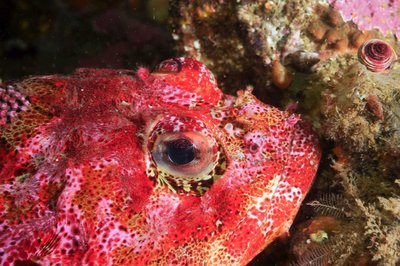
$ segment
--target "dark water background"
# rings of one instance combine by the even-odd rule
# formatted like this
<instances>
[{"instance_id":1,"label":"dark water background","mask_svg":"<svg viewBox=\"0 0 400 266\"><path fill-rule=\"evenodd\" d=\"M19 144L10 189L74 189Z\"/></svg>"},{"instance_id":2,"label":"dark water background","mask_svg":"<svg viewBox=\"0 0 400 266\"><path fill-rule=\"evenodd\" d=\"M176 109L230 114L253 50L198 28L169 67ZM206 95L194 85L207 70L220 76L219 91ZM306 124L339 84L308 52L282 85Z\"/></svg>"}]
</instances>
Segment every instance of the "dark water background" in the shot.
<instances>
[{"instance_id":1,"label":"dark water background","mask_svg":"<svg viewBox=\"0 0 400 266\"><path fill-rule=\"evenodd\" d=\"M135 69L138 65L151 67L160 61L174 55L173 43L167 21L168 17L168 0L107 0L103 1L89 0L0 0L0 78L4 80L17 79L29 75L64 73L70 73L77 67L122 68Z\"/></svg>"}]
</instances>

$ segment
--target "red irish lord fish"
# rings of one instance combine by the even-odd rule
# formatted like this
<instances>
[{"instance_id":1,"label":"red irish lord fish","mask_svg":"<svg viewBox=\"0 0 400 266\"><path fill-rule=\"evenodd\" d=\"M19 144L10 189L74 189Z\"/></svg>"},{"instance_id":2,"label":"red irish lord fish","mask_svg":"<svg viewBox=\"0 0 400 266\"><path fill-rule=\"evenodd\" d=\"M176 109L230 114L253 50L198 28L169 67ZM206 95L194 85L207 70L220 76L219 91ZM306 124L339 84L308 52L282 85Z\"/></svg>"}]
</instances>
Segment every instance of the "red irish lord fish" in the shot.
<instances>
[{"instance_id":1,"label":"red irish lord fish","mask_svg":"<svg viewBox=\"0 0 400 266\"><path fill-rule=\"evenodd\" d=\"M261 102L253 96L250 89L238 92L236 97L225 95L219 90L211 72L200 62L187 58L177 58L164 61L152 72L140 67L136 73L129 70L79 69L69 76L56 75L31 77L21 81L0 86L0 265L147 265L244 265L277 237L287 232L313 180L320 158L320 150L316 135L297 115L282 111Z\"/></svg>"}]
</instances>

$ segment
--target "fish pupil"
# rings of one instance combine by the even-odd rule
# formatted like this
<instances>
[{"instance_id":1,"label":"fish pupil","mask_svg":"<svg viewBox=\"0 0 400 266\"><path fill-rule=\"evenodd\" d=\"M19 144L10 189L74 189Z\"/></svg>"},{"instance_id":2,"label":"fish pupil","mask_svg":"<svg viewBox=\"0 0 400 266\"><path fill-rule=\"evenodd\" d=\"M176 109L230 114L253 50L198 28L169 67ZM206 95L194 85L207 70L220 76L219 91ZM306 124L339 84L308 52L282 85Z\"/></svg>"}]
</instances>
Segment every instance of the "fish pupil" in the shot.
<instances>
[{"instance_id":1,"label":"fish pupil","mask_svg":"<svg viewBox=\"0 0 400 266\"><path fill-rule=\"evenodd\" d=\"M166 151L170 161L173 163L178 165L182 165L187 164L191 162L195 159L196 151L195 147L194 147L193 143L186 139L178 139L166 143Z\"/></svg>"}]
</instances>

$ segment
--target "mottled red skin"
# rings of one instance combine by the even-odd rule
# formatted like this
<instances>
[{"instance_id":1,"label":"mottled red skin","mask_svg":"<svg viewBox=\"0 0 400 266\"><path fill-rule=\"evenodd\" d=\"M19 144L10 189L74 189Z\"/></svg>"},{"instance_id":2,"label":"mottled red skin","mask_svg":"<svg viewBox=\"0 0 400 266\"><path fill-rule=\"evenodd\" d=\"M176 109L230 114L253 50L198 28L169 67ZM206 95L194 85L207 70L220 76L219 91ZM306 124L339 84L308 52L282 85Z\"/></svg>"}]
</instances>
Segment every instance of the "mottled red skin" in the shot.
<instances>
[{"instance_id":1,"label":"mottled red skin","mask_svg":"<svg viewBox=\"0 0 400 266\"><path fill-rule=\"evenodd\" d=\"M153 74L142 68L135 73L127 70L80 69L70 76L57 75L33 77L14 84L13 88L29 99L29 105L10 121L1 125L2 142L0 148L0 265L10 265L18 261L32 261L40 264L79 265L244 265L273 240L288 231L303 199L310 187L318 166L320 154L317 138L306 123L301 122L299 117L264 104L251 95L251 90L240 91L237 98L223 95L217 86L211 73L200 63L191 59L180 58L163 62ZM184 190L179 182L192 182L197 176L183 177L176 183L179 175L167 174L154 162L152 153L155 140L164 134L177 132L198 132L213 144L208 151L216 164L207 177L200 177L201 183ZM162 182L164 177L171 181L169 186ZM208 191L196 191L196 186Z\"/></svg>"}]
</instances>

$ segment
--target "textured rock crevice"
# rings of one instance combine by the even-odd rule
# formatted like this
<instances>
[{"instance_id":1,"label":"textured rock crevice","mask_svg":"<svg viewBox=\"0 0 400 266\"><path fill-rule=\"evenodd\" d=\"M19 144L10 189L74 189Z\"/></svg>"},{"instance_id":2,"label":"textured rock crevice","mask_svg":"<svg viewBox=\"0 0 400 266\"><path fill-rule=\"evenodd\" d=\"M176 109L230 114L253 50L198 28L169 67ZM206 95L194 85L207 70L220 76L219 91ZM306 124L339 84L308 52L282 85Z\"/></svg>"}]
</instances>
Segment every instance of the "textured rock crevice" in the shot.
<instances>
[{"instance_id":1,"label":"textured rock crevice","mask_svg":"<svg viewBox=\"0 0 400 266\"><path fill-rule=\"evenodd\" d=\"M398 187L400 180L398 161L400 146L399 116L400 67L398 63L367 61L365 57L376 53L357 53L361 46L371 38L386 41L399 56L400 48L396 36L399 23L398 15L399 3L391 1L309 1L301 0L279 1L221 1L173 1L172 11L172 21L178 52L201 60L213 70L225 91L231 93L248 85L254 86L254 91L263 101L292 110L294 106L314 127L323 139L324 156L320 171L309 198L314 201L323 195L333 193L348 203L346 219L336 217L324 219L304 208L298 217L299 228L291 228L294 235L287 250L288 258L274 257L273 246L262 254L250 265L257 265L257 261L297 261L300 266L320 257L319 263L338 263L338 265L376 263L380 265L395 265L400 257L400 241L392 236L398 234L400 225L395 205L400 202ZM319 230L328 232L328 239L321 242L329 248L306 244L306 251L298 246ZM305 225L301 223L308 216L315 222ZM304 255L308 260L297 260ZM336 227L332 230L332 218Z\"/></svg>"}]
</instances>

